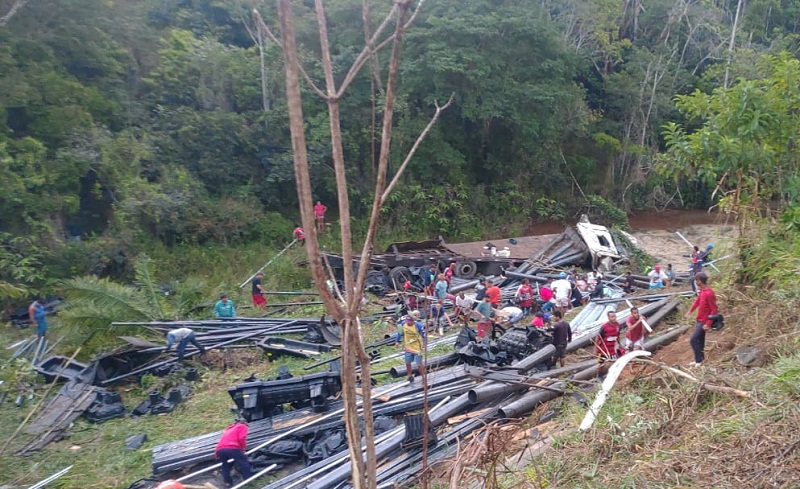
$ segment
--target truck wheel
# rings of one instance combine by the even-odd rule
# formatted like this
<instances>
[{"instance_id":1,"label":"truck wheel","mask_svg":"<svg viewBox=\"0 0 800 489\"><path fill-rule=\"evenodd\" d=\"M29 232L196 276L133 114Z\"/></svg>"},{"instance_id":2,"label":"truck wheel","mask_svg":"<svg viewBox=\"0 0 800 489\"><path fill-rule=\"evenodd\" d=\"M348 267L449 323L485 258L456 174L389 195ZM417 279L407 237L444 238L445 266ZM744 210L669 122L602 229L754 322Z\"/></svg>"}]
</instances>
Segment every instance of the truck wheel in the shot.
<instances>
[{"instance_id":1,"label":"truck wheel","mask_svg":"<svg viewBox=\"0 0 800 489\"><path fill-rule=\"evenodd\" d=\"M472 278L476 275L477 271L477 264L473 261L465 261L463 262L459 262L456 269L456 276L461 278L468 279Z\"/></svg>"},{"instance_id":2,"label":"truck wheel","mask_svg":"<svg viewBox=\"0 0 800 489\"><path fill-rule=\"evenodd\" d=\"M403 284L407 281L413 281L413 277L408 268L406 267L400 266L392 269L389 274L392 287L396 290L402 290Z\"/></svg>"}]
</instances>

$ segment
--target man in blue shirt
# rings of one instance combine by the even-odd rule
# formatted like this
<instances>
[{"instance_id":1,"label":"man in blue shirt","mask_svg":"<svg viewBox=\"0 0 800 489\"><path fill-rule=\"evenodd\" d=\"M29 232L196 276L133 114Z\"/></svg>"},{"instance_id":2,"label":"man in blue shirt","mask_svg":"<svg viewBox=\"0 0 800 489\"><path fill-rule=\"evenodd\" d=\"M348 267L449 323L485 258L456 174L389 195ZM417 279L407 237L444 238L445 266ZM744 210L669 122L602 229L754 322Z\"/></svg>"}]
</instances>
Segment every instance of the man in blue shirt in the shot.
<instances>
[{"instance_id":1,"label":"man in blue shirt","mask_svg":"<svg viewBox=\"0 0 800 489\"><path fill-rule=\"evenodd\" d=\"M236 317L236 313L234 305L228 298L224 293L216 304L214 310L215 317L218 319L227 319Z\"/></svg>"},{"instance_id":2,"label":"man in blue shirt","mask_svg":"<svg viewBox=\"0 0 800 489\"><path fill-rule=\"evenodd\" d=\"M39 338L44 337L48 328L45 309L38 296L37 296L29 306L28 310L30 323L36 325L36 333Z\"/></svg>"}]
</instances>

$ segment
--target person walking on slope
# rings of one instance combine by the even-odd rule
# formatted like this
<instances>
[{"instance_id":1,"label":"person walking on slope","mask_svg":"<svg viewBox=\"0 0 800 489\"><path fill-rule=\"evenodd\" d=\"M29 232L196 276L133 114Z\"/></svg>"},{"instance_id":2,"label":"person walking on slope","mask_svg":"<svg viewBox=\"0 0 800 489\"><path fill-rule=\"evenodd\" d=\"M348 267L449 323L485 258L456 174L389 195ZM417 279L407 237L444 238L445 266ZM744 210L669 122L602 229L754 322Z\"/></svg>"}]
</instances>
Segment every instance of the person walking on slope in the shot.
<instances>
[{"instance_id":1,"label":"person walking on slope","mask_svg":"<svg viewBox=\"0 0 800 489\"><path fill-rule=\"evenodd\" d=\"M258 272L255 277L252 281L252 299L254 307L262 309L266 307L266 300L264 296L266 290L263 285L263 279L264 275L262 272Z\"/></svg>"},{"instance_id":2,"label":"person walking on slope","mask_svg":"<svg viewBox=\"0 0 800 489\"><path fill-rule=\"evenodd\" d=\"M40 297L36 296L33 301L29 306L28 311L30 324L36 324L36 331L37 337L41 338L45 336L48 326L46 319L46 313L44 305L40 301Z\"/></svg>"},{"instance_id":3,"label":"person walking on slope","mask_svg":"<svg viewBox=\"0 0 800 489\"><path fill-rule=\"evenodd\" d=\"M177 342L178 344L177 349L178 359L183 360L187 346L190 344L194 345L203 354L205 353L205 349L196 339L194 331L189 328L183 327L181 328L173 329L166 333L167 340L167 344L165 349L165 353L170 351L171 347Z\"/></svg>"},{"instance_id":4,"label":"person walking on slope","mask_svg":"<svg viewBox=\"0 0 800 489\"><path fill-rule=\"evenodd\" d=\"M413 368L413 364L416 364L422 378L423 384L426 382L426 372L422 357L422 351L424 350L425 330L421 323L415 321L413 317L409 315L404 317L402 325L397 334L395 342L396 345L403 343L405 361L409 383L414 381Z\"/></svg>"},{"instance_id":5,"label":"person walking on slope","mask_svg":"<svg viewBox=\"0 0 800 489\"><path fill-rule=\"evenodd\" d=\"M293 235L294 239L301 243L303 246L305 243L305 232L303 228L298 224L295 229L294 228Z\"/></svg>"},{"instance_id":6,"label":"person walking on slope","mask_svg":"<svg viewBox=\"0 0 800 489\"><path fill-rule=\"evenodd\" d=\"M314 207L314 211L317 229L319 232L324 231L325 225L325 214L328 208L320 202L322 201L317 201Z\"/></svg>"},{"instance_id":7,"label":"person walking on slope","mask_svg":"<svg viewBox=\"0 0 800 489\"><path fill-rule=\"evenodd\" d=\"M712 326L714 321L708 317L718 314L715 291L708 285L708 275L704 272L699 272L694 278L699 292L694 302L686 314L686 318L691 317L693 311L697 311L695 319L695 328L690 340L690 344L692 348L695 360L690 366L701 366L705 358L704 354L705 338L706 333Z\"/></svg>"},{"instance_id":8,"label":"person walking on slope","mask_svg":"<svg viewBox=\"0 0 800 489\"><path fill-rule=\"evenodd\" d=\"M233 486L233 481L231 473L231 469L234 465L244 480L249 479L252 475L249 461L246 454L246 449L248 430L247 421L241 416L236 419L234 423L225 429L215 449L215 457L221 464L221 470L224 481L228 488Z\"/></svg>"},{"instance_id":9,"label":"person walking on slope","mask_svg":"<svg viewBox=\"0 0 800 489\"><path fill-rule=\"evenodd\" d=\"M236 311L233 302L228 299L227 295L222 294L219 301L215 305L214 312L216 319L230 319L236 317Z\"/></svg>"}]
</instances>

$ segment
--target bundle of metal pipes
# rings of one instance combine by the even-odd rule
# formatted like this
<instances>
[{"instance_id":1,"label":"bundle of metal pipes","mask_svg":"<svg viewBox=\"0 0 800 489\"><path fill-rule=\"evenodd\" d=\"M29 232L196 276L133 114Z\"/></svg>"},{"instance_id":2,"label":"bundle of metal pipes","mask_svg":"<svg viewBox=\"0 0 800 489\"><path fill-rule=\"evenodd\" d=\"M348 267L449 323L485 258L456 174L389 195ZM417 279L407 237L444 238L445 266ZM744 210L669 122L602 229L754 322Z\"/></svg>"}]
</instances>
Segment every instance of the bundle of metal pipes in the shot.
<instances>
[{"instance_id":1,"label":"bundle of metal pipes","mask_svg":"<svg viewBox=\"0 0 800 489\"><path fill-rule=\"evenodd\" d=\"M310 407L276 415L270 420L257 421L250 424L248 436L248 446L256 447L268 440L283 435L292 430L293 436L306 436L320 430L342 427L345 421L339 416L332 418L314 412ZM223 432L219 431L153 447L153 472L157 474L175 470L213 460L215 445ZM391 416L417 410L422 408L422 385L420 381L412 383L404 382L379 387L374 390L375 395L391 391L391 399L374 406L373 416ZM455 395L468 391L475 383L461 365L432 373L427 376L430 402L436 402L448 396ZM341 400L329 404L328 413L338 413L344 407Z\"/></svg>"},{"instance_id":2,"label":"bundle of metal pipes","mask_svg":"<svg viewBox=\"0 0 800 489\"><path fill-rule=\"evenodd\" d=\"M34 367L38 365L53 349L63 338L63 336L52 344L44 337L33 336L27 339L19 341L7 347L6 349L15 349L8 361L9 363L19 358L28 359Z\"/></svg>"},{"instance_id":3,"label":"bundle of metal pipes","mask_svg":"<svg viewBox=\"0 0 800 489\"><path fill-rule=\"evenodd\" d=\"M450 418L465 411L476 412L474 416L467 415L439 438L445 442L430 450L431 461L451 453L455 441L483 425L485 418L504 418L524 415L540 404L563 394L570 380L587 380L596 376L598 366L593 359L557 369L529 374L532 368L550 358L555 350L549 345L502 371L475 374L475 369L459 365L428 373L428 403L442 403L429 413L432 426L441 426ZM251 424L248 442L252 453L285 436L307 436L319 430L340 427L344 424L340 414L343 408L341 401L330 403L328 414L315 413L310 409L302 409L285 413ZM381 462L378 475L379 484L414 480L419 468L421 450L402 451L400 445L405 436L405 428L401 426L379 437L376 448ZM155 447L153 451L153 473L163 473L211 461L215 444L222 432L217 432ZM338 487L350 476L350 460L346 451L295 472L263 488L268 489L303 487L319 489ZM422 409L423 397L420 382L404 382L378 387L374 395L391 392L390 398L374 405L373 416L392 416ZM605 311L616 309L616 303L606 304L590 304L571 322L578 335L567 347L568 352L588 346L605 318ZM655 327L663 317L677 307L678 301L664 299L642 307L641 312L649 318L650 325ZM674 339L687 328L680 328L666 334L653 337L646 342L646 349L652 349ZM453 354L432 358L437 363L447 364ZM405 376L405 368L394 367L392 375ZM619 311L619 320L624 321L631 309ZM193 474L183 477L188 480Z\"/></svg>"}]
</instances>

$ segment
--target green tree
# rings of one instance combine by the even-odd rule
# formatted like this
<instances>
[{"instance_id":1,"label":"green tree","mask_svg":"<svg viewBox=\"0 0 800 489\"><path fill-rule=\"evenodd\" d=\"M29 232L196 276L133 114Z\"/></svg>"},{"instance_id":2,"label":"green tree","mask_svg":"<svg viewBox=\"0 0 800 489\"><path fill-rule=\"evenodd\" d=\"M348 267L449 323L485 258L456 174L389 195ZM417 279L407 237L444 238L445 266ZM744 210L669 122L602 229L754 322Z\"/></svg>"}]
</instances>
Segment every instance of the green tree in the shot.
<instances>
[{"instance_id":1,"label":"green tree","mask_svg":"<svg viewBox=\"0 0 800 489\"><path fill-rule=\"evenodd\" d=\"M690 95L678 96L675 101L678 109L690 119L686 126L673 123L666 124L664 131L667 149L661 160L660 171L674 178L693 177L713 188L722 208L737 215L744 222L753 217L770 215L775 205L781 210L788 204L787 198L790 193L796 194L800 164L796 152L800 113L800 62L786 52L778 56L763 56L757 66L763 78L751 80L740 79L729 88L717 88L710 94L697 91ZM696 130L690 129L696 124L700 124Z\"/></svg>"}]
</instances>

